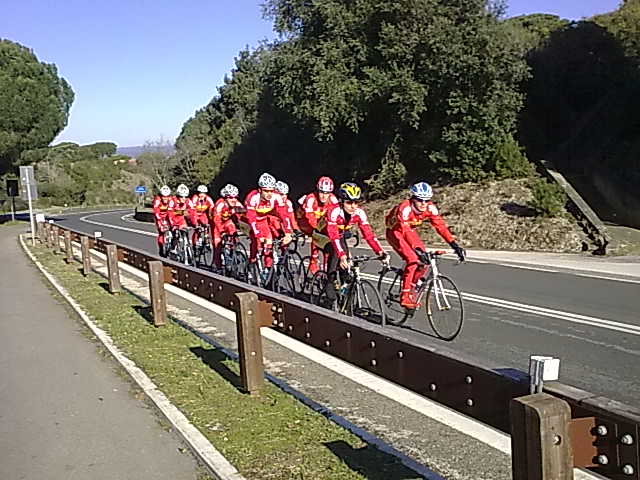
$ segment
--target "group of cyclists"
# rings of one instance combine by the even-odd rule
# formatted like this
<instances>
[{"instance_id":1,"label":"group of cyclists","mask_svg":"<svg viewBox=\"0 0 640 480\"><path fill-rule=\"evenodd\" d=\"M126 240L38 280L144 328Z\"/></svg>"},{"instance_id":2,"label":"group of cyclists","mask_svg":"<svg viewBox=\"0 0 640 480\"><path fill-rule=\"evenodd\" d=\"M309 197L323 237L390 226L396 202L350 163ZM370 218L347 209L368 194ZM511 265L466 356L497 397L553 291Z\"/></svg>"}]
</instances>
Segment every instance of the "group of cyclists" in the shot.
<instances>
[{"instance_id":1,"label":"group of cyclists","mask_svg":"<svg viewBox=\"0 0 640 480\"><path fill-rule=\"evenodd\" d=\"M264 172L258 179L257 188L248 193L243 201L239 200L240 191L235 185L228 184L220 190L220 198L215 201L209 196L207 185L199 185L195 194L190 198L188 186L181 184L176 188L175 197L168 186L163 186L153 202L153 212L158 233L158 244L161 254L167 251L164 245L166 231L185 230L190 226L210 228L214 271L221 268L221 243L224 235L237 235L240 230L248 231L250 242L249 262L255 262L259 253L263 256L265 268L271 268L273 239L279 238L283 247L290 243L294 231L311 237L309 273L313 274L321 268L320 257L322 252L322 266L327 273L330 284L336 283L338 269L347 269L349 265L349 249L346 241L356 226L381 262L388 263L390 258L375 234L361 205L363 191L355 182L342 183L335 192L334 181L325 175L318 179L315 190L299 198L296 207L288 197L289 185ZM426 274L426 266L419 261L415 248L426 249L415 228L427 220L451 247L461 261L465 258L464 249L460 247L432 201L433 190L426 182L419 182L409 187L409 198L392 208L385 218L386 240L405 263L401 289L400 305L408 309L419 308L415 295L416 282ZM194 246L200 241L198 228L194 228L192 239ZM329 288L326 294L331 299L335 299L336 290Z\"/></svg>"}]
</instances>

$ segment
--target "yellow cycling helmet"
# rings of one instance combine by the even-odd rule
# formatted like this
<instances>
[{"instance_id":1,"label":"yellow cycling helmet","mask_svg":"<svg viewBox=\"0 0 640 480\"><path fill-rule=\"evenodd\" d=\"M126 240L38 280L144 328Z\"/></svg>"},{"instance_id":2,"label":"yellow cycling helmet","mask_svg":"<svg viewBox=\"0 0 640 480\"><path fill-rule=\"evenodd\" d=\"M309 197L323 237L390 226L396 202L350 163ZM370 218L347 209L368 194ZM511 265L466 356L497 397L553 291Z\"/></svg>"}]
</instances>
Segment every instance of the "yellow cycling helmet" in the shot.
<instances>
[{"instance_id":1,"label":"yellow cycling helmet","mask_svg":"<svg viewBox=\"0 0 640 480\"><path fill-rule=\"evenodd\" d=\"M362 191L360 187L356 184L351 182L347 182L341 184L338 191L338 196L340 200L355 201L359 201L362 196Z\"/></svg>"}]
</instances>

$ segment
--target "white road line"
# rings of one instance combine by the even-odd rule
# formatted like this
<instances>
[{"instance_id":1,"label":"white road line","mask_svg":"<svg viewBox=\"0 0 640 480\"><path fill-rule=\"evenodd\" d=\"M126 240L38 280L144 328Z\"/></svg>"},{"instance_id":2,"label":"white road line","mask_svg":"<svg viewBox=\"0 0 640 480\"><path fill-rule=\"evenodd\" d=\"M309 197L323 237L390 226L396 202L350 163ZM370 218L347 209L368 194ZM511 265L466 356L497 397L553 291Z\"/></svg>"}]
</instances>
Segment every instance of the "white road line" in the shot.
<instances>
[{"instance_id":1,"label":"white road line","mask_svg":"<svg viewBox=\"0 0 640 480\"><path fill-rule=\"evenodd\" d=\"M553 273L558 273L558 270L548 269L546 268L534 267L522 265L518 265L505 263L498 263L497 265L506 267L522 269L529 270L539 271Z\"/></svg>"},{"instance_id":2,"label":"white road line","mask_svg":"<svg viewBox=\"0 0 640 480\"><path fill-rule=\"evenodd\" d=\"M590 278L601 279L605 280L622 282L629 283L640 284L640 280L636 280L620 278L616 277L604 276L600 275L582 274L575 273L574 275L586 278Z\"/></svg>"},{"instance_id":3,"label":"white road line","mask_svg":"<svg viewBox=\"0 0 640 480\"><path fill-rule=\"evenodd\" d=\"M140 234L155 237L157 236L157 233L151 232L135 229L109 224L98 222L92 220L88 220L88 218L102 214L100 213L94 214L84 216L80 218L80 221L91 224L110 228Z\"/></svg>"},{"instance_id":4,"label":"white road line","mask_svg":"<svg viewBox=\"0 0 640 480\"><path fill-rule=\"evenodd\" d=\"M494 298L482 296L465 292L461 292L463 299L497 307L525 312L580 324L584 324L640 336L640 326L619 322L568 312L556 310ZM367 279L377 280L378 276L365 273L361 275ZM391 283L390 279L384 278L384 283Z\"/></svg>"}]
</instances>

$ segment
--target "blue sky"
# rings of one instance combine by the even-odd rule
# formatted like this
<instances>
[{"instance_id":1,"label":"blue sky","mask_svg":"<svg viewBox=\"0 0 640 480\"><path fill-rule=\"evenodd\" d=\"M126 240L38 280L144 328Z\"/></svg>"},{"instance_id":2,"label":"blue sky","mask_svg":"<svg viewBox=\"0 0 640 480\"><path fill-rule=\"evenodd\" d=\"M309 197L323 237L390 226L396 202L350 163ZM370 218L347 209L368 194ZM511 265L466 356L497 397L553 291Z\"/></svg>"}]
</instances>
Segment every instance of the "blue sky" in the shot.
<instances>
[{"instance_id":1,"label":"blue sky","mask_svg":"<svg viewBox=\"0 0 640 480\"><path fill-rule=\"evenodd\" d=\"M142 145L145 141L163 138L173 141L179 133L183 123L210 100L233 65L234 58L242 48L256 46L261 40L274 38L270 22L262 18L260 5L264 0L114 0L102 2L86 0L2 0L3 13L0 17L0 37L20 43L32 49L40 61L56 64L60 74L69 81L76 95L67 127L54 142L73 141L81 144L112 140L120 146ZM553 13L565 18L575 19L614 10L620 0L510 0L508 16L530 13Z\"/></svg>"}]
</instances>

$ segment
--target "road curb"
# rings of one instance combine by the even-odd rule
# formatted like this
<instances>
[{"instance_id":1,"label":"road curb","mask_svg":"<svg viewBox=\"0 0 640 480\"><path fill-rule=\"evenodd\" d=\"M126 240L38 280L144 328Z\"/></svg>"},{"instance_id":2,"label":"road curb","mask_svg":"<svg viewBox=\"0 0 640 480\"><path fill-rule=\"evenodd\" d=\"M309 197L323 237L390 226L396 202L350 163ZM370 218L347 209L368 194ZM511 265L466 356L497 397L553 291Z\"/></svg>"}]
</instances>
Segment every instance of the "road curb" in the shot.
<instances>
[{"instance_id":1,"label":"road curb","mask_svg":"<svg viewBox=\"0 0 640 480\"><path fill-rule=\"evenodd\" d=\"M238 471L202 434L169 400L157 387L147 375L119 350L107 333L95 324L84 310L35 257L24 242L22 234L19 238L21 246L27 255L49 282L81 318L110 353L115 358L185 441L196 456L216 479L221 480L246 480Z\"/></svg>"}]
</instances>

